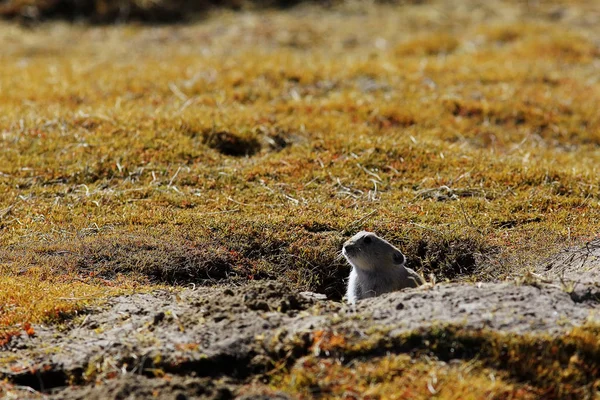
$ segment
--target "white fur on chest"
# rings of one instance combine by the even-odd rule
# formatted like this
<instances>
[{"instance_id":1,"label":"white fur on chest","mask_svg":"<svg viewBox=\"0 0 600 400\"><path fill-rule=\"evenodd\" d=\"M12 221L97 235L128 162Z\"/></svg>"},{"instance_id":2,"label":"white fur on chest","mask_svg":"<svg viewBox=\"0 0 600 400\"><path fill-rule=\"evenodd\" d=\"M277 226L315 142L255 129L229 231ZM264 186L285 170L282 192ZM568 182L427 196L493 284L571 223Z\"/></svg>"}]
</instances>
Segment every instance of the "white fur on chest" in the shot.
<instances>
[{"instance_id":1,"label":"white fur on chest","mask_svg":"<svg viewBox=\"0 0 600 400\"><path fill-rule=\"evenodd\" d=\"M365 298L374 297L378 296L382 294L402 289L407 286L402 283L407 281L407 270L403 267L393 268L382 270L372 271L366 271L353 267L349 276L347 294L348 300L351 304L355 304L357 300Z\"/></svg>"}]
</instances>

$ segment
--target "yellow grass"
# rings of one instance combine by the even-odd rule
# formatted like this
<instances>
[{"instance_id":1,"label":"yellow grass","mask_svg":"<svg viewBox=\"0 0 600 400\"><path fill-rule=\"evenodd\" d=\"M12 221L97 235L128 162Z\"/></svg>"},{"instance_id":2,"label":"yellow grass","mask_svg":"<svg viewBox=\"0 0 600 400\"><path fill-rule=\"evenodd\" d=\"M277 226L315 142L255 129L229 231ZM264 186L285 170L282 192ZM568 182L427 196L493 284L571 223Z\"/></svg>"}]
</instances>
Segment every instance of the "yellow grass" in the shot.
<instances>
[{"instance_id":1,"label":"yellow grass","mask_svg":"<svg viewBox=\"0 0 600 400\"><path fill-rule=\"evenodd\" d=\"M25 276L13 277L9 276L0 278L0 309L2 316L0 322L1 326L18 326L22 323L32 320L37 321L51 322L72 316L84 307L98 300L100 296L111 294L117 294L122 291L103 287L99 285L91 285L80 282L60 282L43 280L38 276Z\"/></svg>"}]
</instances>

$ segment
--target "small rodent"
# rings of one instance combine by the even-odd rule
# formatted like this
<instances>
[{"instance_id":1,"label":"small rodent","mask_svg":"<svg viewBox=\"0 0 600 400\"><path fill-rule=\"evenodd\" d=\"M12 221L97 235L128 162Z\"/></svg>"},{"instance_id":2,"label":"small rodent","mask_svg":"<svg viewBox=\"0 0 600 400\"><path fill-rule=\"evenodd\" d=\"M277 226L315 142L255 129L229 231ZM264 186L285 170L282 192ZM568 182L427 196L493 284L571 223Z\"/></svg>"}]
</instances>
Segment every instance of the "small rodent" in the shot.
<instances>
[{"instance_id":1,"label":"small rodent","mask_svg":"<svg viewBox=\"0 0 600 400\"><path fill-rule=\"evenodd\" d=\"M343 246L342 253L353 268L349 276L347 293L348 303L354 304L359 300L406 288L417 287L423 283L421 277L412 269L405 267L406 258L400 250L387 241L373 233L365 231L361 231L345 242Z\"/></svg>"}]
</instances>

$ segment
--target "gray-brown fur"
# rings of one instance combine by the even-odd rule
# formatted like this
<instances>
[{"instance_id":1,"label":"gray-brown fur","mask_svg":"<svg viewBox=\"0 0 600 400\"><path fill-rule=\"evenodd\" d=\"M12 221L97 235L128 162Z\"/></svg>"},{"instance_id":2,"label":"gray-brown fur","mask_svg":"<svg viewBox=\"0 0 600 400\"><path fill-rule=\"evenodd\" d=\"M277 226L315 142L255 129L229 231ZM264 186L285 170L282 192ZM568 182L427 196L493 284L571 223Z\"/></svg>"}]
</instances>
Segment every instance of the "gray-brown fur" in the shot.
<instances>
[{"instance_id":1,"label":"gray-brown fur","mask_svg":"<svg viewBox=\"0 0 600 400\"><path fill-rule=\"evenodd\" d=\"M359 300L410 287L417 287L423 283L419 275L412 269L405 267L406 258L402 252L390 243L371 232L361 231L344 243L342 253L353 268L349 277L347 295L349 303L353 304Z\"/></svg>"}]
</instances>

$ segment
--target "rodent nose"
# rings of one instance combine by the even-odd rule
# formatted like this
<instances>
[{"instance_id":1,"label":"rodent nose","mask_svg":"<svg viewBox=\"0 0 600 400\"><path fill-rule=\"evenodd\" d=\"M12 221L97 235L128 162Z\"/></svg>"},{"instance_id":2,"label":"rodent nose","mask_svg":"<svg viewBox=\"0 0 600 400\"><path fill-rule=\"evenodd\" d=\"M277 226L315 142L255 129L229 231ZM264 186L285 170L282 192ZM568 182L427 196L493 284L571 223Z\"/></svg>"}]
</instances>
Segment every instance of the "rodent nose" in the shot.
<instances>
[{"instance_id":1,"label":"rodent nose","mask_svg":"<svg viewBox=\"0 0 600 400\"><path fill-rule=\"evenodd\" d=\"M345 249L346 251L350 251L356 248L356 246L354 242L346 242L345 244L344 242L343 249Z\"/></svg>"}]
</instances>

